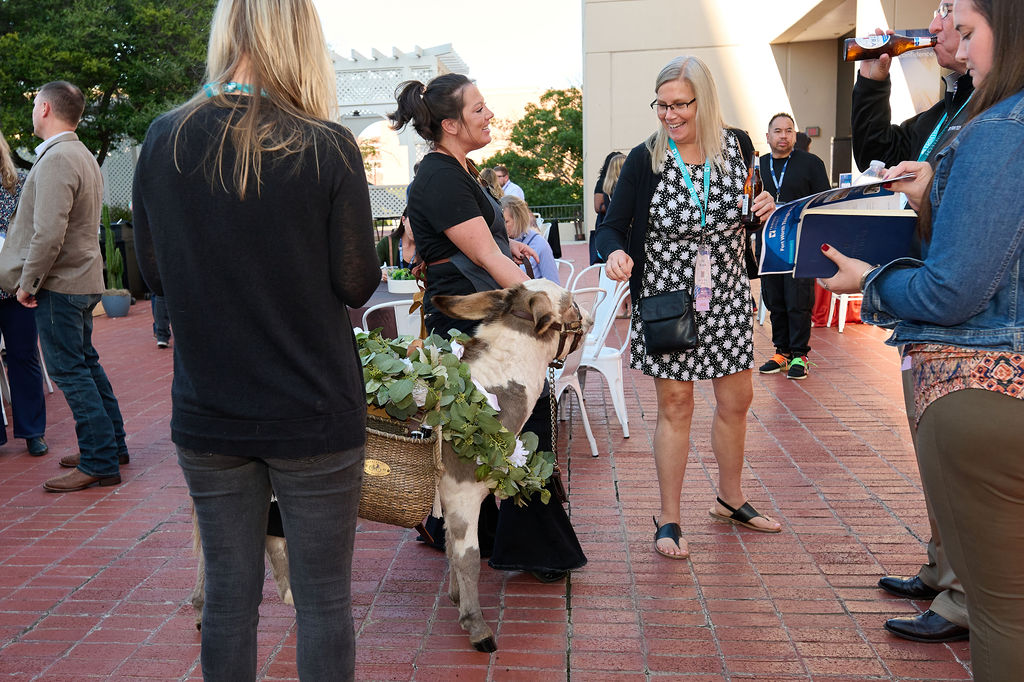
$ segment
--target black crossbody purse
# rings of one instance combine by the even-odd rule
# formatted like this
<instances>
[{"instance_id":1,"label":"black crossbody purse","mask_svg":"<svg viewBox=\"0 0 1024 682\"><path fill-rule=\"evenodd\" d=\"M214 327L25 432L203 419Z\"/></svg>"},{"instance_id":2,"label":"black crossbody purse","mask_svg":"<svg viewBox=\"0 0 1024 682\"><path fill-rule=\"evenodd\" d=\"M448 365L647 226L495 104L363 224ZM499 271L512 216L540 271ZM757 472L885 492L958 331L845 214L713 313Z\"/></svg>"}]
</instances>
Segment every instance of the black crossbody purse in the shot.
<instances>
[{"instance_id":1,"label":"black crossbody purse","mask_svg":"<svg viewBox=\"0 0 1024 682\"><path fill-rule=\"evenodd\" d=\"M690 350L697 346L697 333L691 293L686 289L658 294L641 299L640 306L640 317L643 324L644 345L647 352L660 354Z\"/></svg>"}]
</instances>

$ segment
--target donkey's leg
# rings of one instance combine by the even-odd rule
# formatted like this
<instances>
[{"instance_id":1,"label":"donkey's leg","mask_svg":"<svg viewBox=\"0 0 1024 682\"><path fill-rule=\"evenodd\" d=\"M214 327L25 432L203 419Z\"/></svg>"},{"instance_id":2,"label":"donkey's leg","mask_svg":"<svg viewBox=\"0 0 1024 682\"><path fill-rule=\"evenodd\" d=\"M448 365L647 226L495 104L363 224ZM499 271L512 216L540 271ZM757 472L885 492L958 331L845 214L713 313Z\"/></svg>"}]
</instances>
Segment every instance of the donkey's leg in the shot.
<instances>
[{"instance_id":1,"label":"donkey's leg","mask_svg":"<svg viewBox=\"0 0 1024 682\"><path fill-rule=\"evenodd\" d=\"M480 569L480 554L477 535L477 530L480 505L489 492L486 486L475 481L475 477L458 480L450 467L442 477L440 483L440 493L446 529L446 548L451 572L450 597L459 606L459 624L469 633L470 641L478 651L491 652L497 649L493 633L484 621L480 607L478 589L478 581Z\"/></svg>"},{"instance_id":2,"label":"donkey's leg","mask_svg":"<svg viewBox=\"0 0 1024 682\"><path fill-rule=\"evenodd\" d=\"M205 558L202 550L200 534L197 517L193 508L192 512L193 532L193 549L196 560L196 576L195 583L190 600L194 611L195 625L197 630L201 630L202 616L205 599Z\"/></svg>"},{"instance_id":3,"label":"donkey's leg","mask_svg":"<svg viewBox=\"0 0 1024 682\"><path fill-rule=\"evenodd\" d=\"M295 605L290 587L290 580L286 538L267 534L265 542L266 555L270 563L273 577L281 600L284 604Z\"/></svg>"}]
</instances>

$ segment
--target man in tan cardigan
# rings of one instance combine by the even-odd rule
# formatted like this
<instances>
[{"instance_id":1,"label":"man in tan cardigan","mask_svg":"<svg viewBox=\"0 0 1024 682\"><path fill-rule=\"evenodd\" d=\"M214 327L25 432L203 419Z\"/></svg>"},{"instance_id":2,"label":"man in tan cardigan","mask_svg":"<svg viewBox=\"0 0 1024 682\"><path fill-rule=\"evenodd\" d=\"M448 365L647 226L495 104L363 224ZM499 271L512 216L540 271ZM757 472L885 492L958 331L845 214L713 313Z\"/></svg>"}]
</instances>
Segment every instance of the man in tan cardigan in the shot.
<instances>
[{"instance_id":1,"label":"man in tan cardigan","mask_svg":"<svg viewBox=\"0 0 1024 682\"><path fill-rule=\"evenodd\" d=\"M42 86L35 99L32 115L35 135L44 140L36 149L37 159L27 178L0 257L0 288L15 292L19 302L35 310L40 342L49 372L64 393L76 423L79 452L62 458L59 463L73 471L46 481L43 488L52 492L78 491L96 484L107 486L121 483L119 465L129 462L123 423L118 403L91 341L93 311L104 288L98 232L102 202L102 177L96 160L74 132L83 114L85 101L78 87L59 80Z\"/></svg>"}]
</instances>

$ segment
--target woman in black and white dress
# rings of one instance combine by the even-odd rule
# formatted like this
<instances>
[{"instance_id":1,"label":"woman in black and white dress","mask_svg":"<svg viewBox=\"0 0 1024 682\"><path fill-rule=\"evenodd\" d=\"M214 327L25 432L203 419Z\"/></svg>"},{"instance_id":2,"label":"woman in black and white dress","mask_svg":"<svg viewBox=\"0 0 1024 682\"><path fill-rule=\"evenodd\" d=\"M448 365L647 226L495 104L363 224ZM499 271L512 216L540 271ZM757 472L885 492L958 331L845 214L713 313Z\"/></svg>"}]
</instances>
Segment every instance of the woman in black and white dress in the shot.
<instances>
[{"instance_id":1,"label":"woman in black and white dress","mask_svg":"<svg viewBox=\"0 0 1024 682\"><path fill-rule=\"evenodd\" d=\"M747 412L752 398L751 368L753 363L752 332L749 286L743 260L744 232L739 223L745 169L736 135L723 126L715 84L705 64L695 57L679 57L662 69L655 84L656 99L651 103L660 124L655 134L629 152L605 218L596 235L599 252L607 255L607 273L612 280L629 281L633 300L639 302L631 321L631 366L654 377L659 408L654 447L661 502L660 516L655 521L655 550L674 560L688 557L688 548L679 528L681 491L686 465L693 405L693 381L712 379L717 404L712 429L712 446L719 470L718 497L709 512L714 518L764 532L779 532L781 524L756 511L747 501L741 485ZM711 293L707 311L695 309L698 343L692 350L660 354L648 352L644 345L643 324L639 316L643 297L676 290L695 291L695 270L702 250L710 263ZM771 196L763 192L753 204L763 219L775 209Z\"/></svg>"}]
</instances>

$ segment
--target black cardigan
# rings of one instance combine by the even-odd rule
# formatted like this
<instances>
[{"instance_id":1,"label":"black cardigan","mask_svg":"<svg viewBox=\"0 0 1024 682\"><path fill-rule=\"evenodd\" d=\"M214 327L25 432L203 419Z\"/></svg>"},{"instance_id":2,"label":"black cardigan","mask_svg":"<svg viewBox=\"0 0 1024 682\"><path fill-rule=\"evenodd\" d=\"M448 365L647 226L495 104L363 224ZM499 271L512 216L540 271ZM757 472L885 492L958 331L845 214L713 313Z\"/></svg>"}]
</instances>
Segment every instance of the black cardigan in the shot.
<instances>
[{"instance_id":1,"label":"black cardigan","mask_svg":"<svg viewBox=\"0 0 1024 682\"><path fill-rule=\"evenodd\" d=\"M651 166L651 155L644 142L631 149L623 165L611 202L603 220L594 235L598 251L605 260L614 251L622 249L633 259L634 264L630 279L630 290L634 301L639 301L645 260L644 245L648 224L651 201L661 177L661 173L655 174Z\"/></svg>"},{"instance_id":2,"label":"black cardigan","mask_svg":"<svg viewBox=\"0 0 1024 682\"><path fill-rule=\"evenodd\" d=\"M180 113L158 117L147 133L136 170L133 197L134 236L141 272L153 292L165 296L175 338L171 430L173 443L190 449L238 456L298 458L357 448L365 442L365 403L363 378L346 305L359 307L367 301L380 282L367 185L358 148L350 132L338 125L307 131L316 144L295 169L291 160L265 155L259 197L252 179L245 202L208 179L200 166L209 147L215 144L227 110L205 105L191 118L177 148L181 171L175 167L174 133ZM226 149L224 177L230 182L233 159Z\"/></svg>"}]
</instances>

